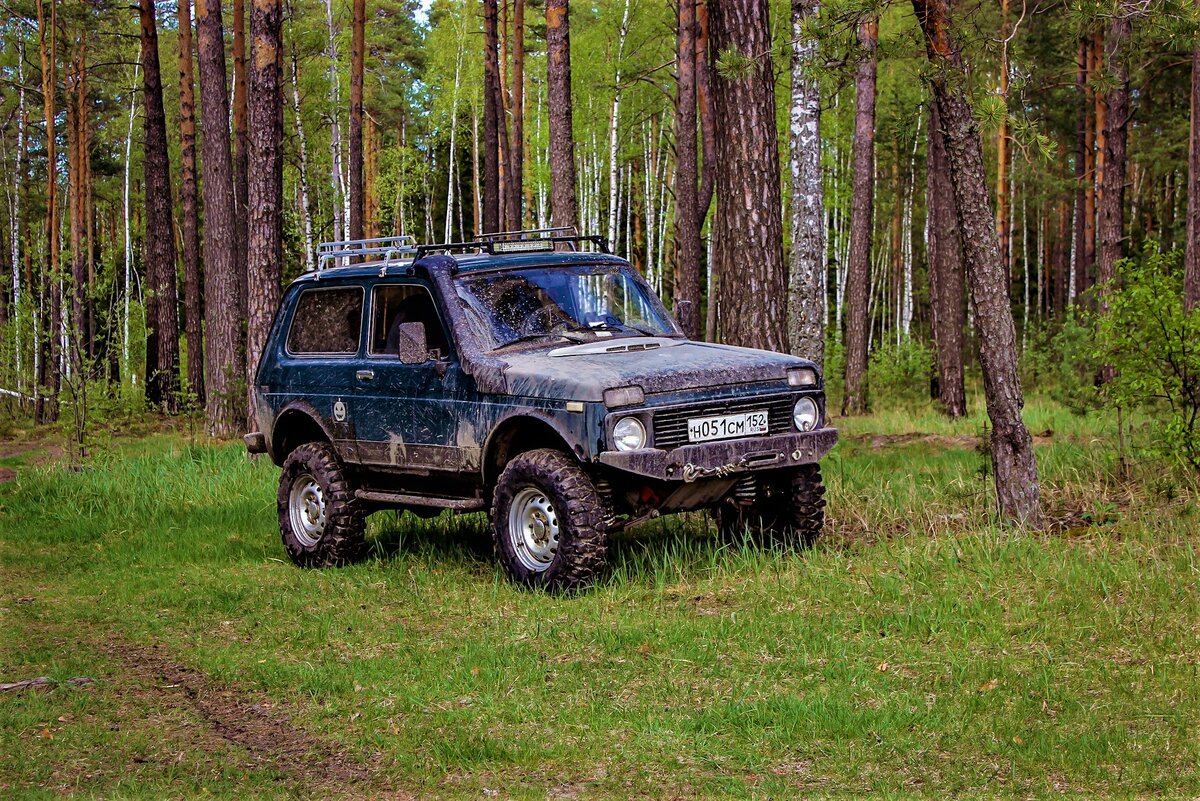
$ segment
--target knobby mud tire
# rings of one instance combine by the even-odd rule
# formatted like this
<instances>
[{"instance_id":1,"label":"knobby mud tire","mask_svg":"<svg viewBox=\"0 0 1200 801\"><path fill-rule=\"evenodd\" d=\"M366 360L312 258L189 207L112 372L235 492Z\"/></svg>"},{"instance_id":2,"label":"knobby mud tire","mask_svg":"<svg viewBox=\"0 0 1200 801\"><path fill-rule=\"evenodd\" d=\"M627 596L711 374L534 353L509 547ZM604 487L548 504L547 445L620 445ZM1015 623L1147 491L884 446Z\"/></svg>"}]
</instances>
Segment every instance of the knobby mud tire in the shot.
<instances>
[{"instance_id":1,"label":"knobby mud tire","mask_svg":"<svg viewBox=\"0 0 1200 801\"><path fill-rule=\"evenodd\" d=\"M362 560L368 551L365 535L365 512L334 450L328 443L310 442L293 449L284 462L277 497L277 508L282 541L289 557L298 566L312 568L347 565ZM326 499L326 523L324 531L316 543L310 546L303 543L293 530L289 507L291 489L296 478L305 472L315 479Z\"/></svg>"},{"instance_id":2,"label":"knobby mud tire","mask_svg":"<svg viewBox=\"0 0 1200 801\"><path fill-rule=\"evenodd\" d=\"M584 589L601 579L607 571L608 534L605 523L608 516L604 501L589 476L572 456L554 449L539 449L520 454L509 462L499 477L494 493L491 511L492 542L499 562L513 581L526 587L546 589L555 592L569 592ZM516 554L508 532L510 509L514 499L521 490L530 487L540 490L550 501L560 521L559 547L548 567L540 572L524 566Z\"/></svg>"},{"instance_id":3,"label":"knobby mud tire","mask_svg":"<svg viewBox=\"0 0 1200 801\"><path fill-rule=\"evenodd\" d=\"M718 510L717 518L722 538L727 542L739 544L748 538L751 543L760 546L774 546L790 549L806 549L812 546L821 535L824 523L825 493L819 464L814 463L801 466L781 474L766 474L759 478L759 492L753 503L748 506L736 506L726 501Z\"/></svg>"}]
</instances>

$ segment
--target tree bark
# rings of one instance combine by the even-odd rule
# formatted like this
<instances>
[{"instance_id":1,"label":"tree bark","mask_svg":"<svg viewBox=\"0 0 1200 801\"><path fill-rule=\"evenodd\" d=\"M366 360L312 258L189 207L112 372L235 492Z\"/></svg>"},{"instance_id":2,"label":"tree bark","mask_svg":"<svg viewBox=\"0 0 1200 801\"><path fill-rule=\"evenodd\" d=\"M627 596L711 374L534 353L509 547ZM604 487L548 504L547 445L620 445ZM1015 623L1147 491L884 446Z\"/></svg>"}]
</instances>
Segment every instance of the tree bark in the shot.
<instances>
[{"instance_id":1,"label":"tree bark","mask_svg":"<svg viewBox=\"0 0 1200 801\"><path fill-rule=\"evenodd\" d=\"M857 102L853 148L853 177L850 240L848 263L846 310L845 385L842 414L861 414L867 411L866 388L864 384L868 356L870 320L868 316L870 263L872 240L875 172L875 115L878 26L878 20L869 20L862 23L858 37L865 53L858 66L856 76L856 94Z\"/></svg>"},{"instance_id":2,"label":"tree bark","mask_svg":"<svg viewBox=\"0 0 1200 801\"><path fill-rule=\"evenodd\" d=\"M924 35L928 58L934 68L933 91L943 129L976 325L979 331L979 347L988 413L992 424L991 453L1001 517L1021 525L1038 526L1041 521L1037 468L1031 437L1021 417L1023 398L1017 361L1016 334L994 227L979 132L965 92L967 74L958 48L951 36L948 0L913 0L913 7Z\"/></svg>"},{"instance_id":3,"label":"tree bark","mask_svg":"<svg viewBox=\"0 0 1200 801\"><path fill-rule=\"evenodd\" d=\"M501 231L500 210L500 179L501 99L500 95L502 90L499 74L498 35L498 9L497 0L484 0L484 76L483 197L483 227L485 234Z\"/></svg>"},{"instance_id":4,"label":"tree bark","mask_svg":"<svg viewBox=\"0 0 1200 801\"><path fill-rule=\"evenodd\" d=\"M697 145L695 16L696 0L679 0L677 26L677 83L676 110L675 235L676 244L675 307L680 313L680 324L686 336L693 340L699 338L701 226L698 192L698 160ZM688 304L681 307L680 301Z\"/></svg>"},{"instance_id":5,"label":"tree bark","mask_svg":"<svg viewBox=\"0 0 1200 801\"><path fill-rule=\"evenodd\" d=\"M350 214L348 239L364 239L364 214L365 208L364 187L363 88L365 57L365 0L352 0L352 29L348 157Z\"/></svg>"},{"instance_id":6,"label":"tree bark","mask_svg":"<svg viewBox=\"0 0 1200 801\"><path fill-rule=\"evenodd\" d=\"M999 93L1004 106L1004 115L1001 119L997 134L996 226L996 232L999 244L1001 260L1007 272L1010 261L1011 200L1009 196L1009 130L1008 121L1009 67L1007 39L1009 35L1009 0L1000 0L1001 14L1001 56L999 74ZM1008 278L1010 287L1012 279L1010 274Z\"/></svg>"},{"instance_id":7,"label":"tree bark","mask_svg":"<svg viewBox=\"0 0 1200 801\"><path fill-rule=\"evenodd\" d=\"M35 419L44 424L56 420L58 411L58 394L61 377L59 372L61 309L61 296L59 292L59 272L60 248L57 191L56 118L57 2L52 2L47 20L44 0L37 0L40 63L42 68L42 87L46 136L46 239L45 268L43 278L43 297L47 297L48 313L42 316L41 342L34 342L42 353L36 378L35 401ZM50 397L44 397L43 386Z\"/></svg>"},{"instance_id":8,"label":"tree bark","mask_svg":"<svg viewBox=\"0 0 1200 801\"><path fill-rule=\"evenodd\" d=\"M715 187L715 168L716 148L713 104L708 56L709 29L708 0L696 0L696 88L701 137L701 169L698 208L702 226L712 203ZM716 304L710 301L710 306L715 309Z\"/></svg>"},{"instance_id":9,"label":"tree bark","mask_svg":"<svg viewBox=\"0 0 1200 801\"><path fill-rule=\"evenodd\" d=\"M327 31L327 55L329 59L329 75L330 107L333 111L329 117L330 129L331 184L333 193L333 214L334 240L341 240L347 237L348 223L346 211L346 196L341 139L340 112L340 86L338 72L337 32L334 26L333 15L333 0L325 0Z\"/></svg>"},{"instance_id":10,"label":"tree bark","mask_svg":"<svg viewBox=\"0 0 1200 801\"><path fill-rule=\"evenodd\" d=\"M577 227L576 184L572 122L572 99L568 0L546 0L546 19L550 163L551 181L551 217L553 227Z\"/></svg>"},{"instance_id":11,"label":"tree bark","mask_svg":"<svg viewBox=\"0 0 1200 801\"><path fill-rule=\"evenodd\" d=\"M235 213L232 160L230 151L228 90L223 38L221 0L196 0L195 6L203 136L202 167L205 231L204 261L205 265L206 351L207 428L211 436L228 437L236 435L245 419L243 383L245 373L245 357L241 336L241 305L238 300L238 269L234 224Z\"/></svg>"},{"instance_id":12,"label":"tree bark","mask_svg":"<svg viewBox=\"0 0 1200 801\"><path fill-rule=\"evenodd\" d=\"M173 204L170 177L170 166L158 47L154 0L139 0L143 88L143 152L145 223L144 259L150 292L147 299L147 319L150 330L147 340L147 399L150 404L174 411L178 409L179 371L176 254L172 214ZM150 353L156 354L151 362Z\"/></svg>"},{"instance_id":13,"label":"tree bark","mask_svg":"<svg viewBox=\"0 0 1200 801\"><path fill-rule=\"evenodd\" d=\"M793 42L791 56L790 153L791 187L791 244L788 301L788 330L791 353L810 359L822 367L824 360L824 324L825 318L824 275L826 267L825 218L822 182L820 124L820 83L811 72L815 67L817 40L804 36L804 27L809 18L819 14L819 0L792 0L791 15Z\"/></svg>"},{"instance_id":14,"label":"tree bark","mask_svg":"<svg viewBox=\"0 0 1200 801\"><path fill-rule=\"evenodd\" d=\"M1076 134L1074 213L1072 238L1072 272L1069 278L1067 305L1073 304L1077 295L1086 289L1090 265L1088 261L1089 251L1086 244L1087 232L1087 191L1085 187L1089 177L1088 102L1087 98L1088 64L1088 51L1086 39L1081 39L1078 46L1076 87L1078 104Z\"/></svg>"},{"instance_id":15,"label":"tree bark","mask_svg":"<svg viewBox=\"0 0 1200 801\"><path fill-rule=\"evenodd\" d=\"M710 53L732 57L742 65L728 74L714 73L713 82L717 147L715 170L718 205L715 226L717 240L715 258L719 279L722 328L726 343L777 351L787 350L786 309L786 269L783 258L781 190L768 0L712 0L710 7Z\"/></svg>"},{"instance_id":16,"label":"tree bark","mask_svg":"<svg viewBox=\"0 0 1200 801\"><path fill-rule=\"evenodd\" d=\"M178 0L180 76L180 134L181 204L182 208L181 241L185 281L185 328L188 360L187 371L188 389L201 407L205 403L202 293L203 285L200 255L197 184L196 179L196 138L191 0Z\"/></svg>"},{"instance_id":17,"label":"tree bark","mask_svg":"<svg viewBox=\"0 0 1200 801\"><path fill-rule=\"evenodd\" d=\"M946 414L953 419L966 415L964 379L964 341L965 315L963 262L953 192L945 150L944 135L936 102L930 104L930 123L927 154L927 186L928 250L932 327L938 371L938 398Z\"/></svg>"},{"instance_id":18,"label":"tree bark","mask_svg":"<svg viewBox=\"0 0 1200 801\"><path fill-rule=\"evenodd\" d=\"M248 175L247 110L247 84L245 30L245 0L233 0L233 48L234 78L233 82L234 174L235 246L237 298L240 319L244 322L247 312L248 285L246 276L248 223L247 210Z\"/></svg>"},{"instance_id":19,"label":"tree bark","mask_svg":"<svg viewBox=\"0 0 1200 801\"><path fill-rule=\"evenodd\" d=\"M1184 301L1187 312L1200 306L1200 43L1194 46L1192 58L1189 158L1188 207L1186 228ZM1200 0L1195 0L1195 5L1200 9Z\"/></svg>"},{"instance_id":20,"label":"tree bark","mask_svg":"<svg viewBox=\"0 0 1200 801\"><path fill-rule=\"evenodd\" d=\"M82 360L87 351L86 335L87 265L85 250L87 236L86 203L89 166L88 113L86 78L86 39L81 35L76 42L69 90L66 94L68 131L68 183L69 229L71 257L71 308L69 338L72 346L69 356L72 371L82 370Z\"/></svg>"},{"instance_id":21,"label":"tree bark","mask_svg":"<svg viewBox=\"0 0 1200 801\"><path fill-rule=\"evenodd\" d=\"M253 0L251 23L252 46L249 79L249 160L248 283L254 290L248 295L247 366L248 408L251 426L255 424L253 395L257 368L280 299L281 287L283 196L283 108L281 100L282 11L281 0Z\"/></svg>"},{"instance_id":22,"label":"tree bark","mask_svg":"<svg viewBox=\"0 0 1200 801\"><path fill-rule=\"evenodd\" d=\"M513 63L512 74L511 139L507 181L508 199L506 206L509 217L504 226L510 230L521 230L524 226L523 200L524 136L524 79L525 43L524 0L514 0L512 57Z\"/></svg>"},{"instance_id":23,"label":"tree bark","mask_svg":"<svg viewBox=\"0 0 1200 801\"><path fill-rule=\"evenodd\" d=\"M1126 50L1132 31L1132 18L1136 11L1134 3L1129 0L1122 0L1105 41L1105 59L1111 85L1105 99L1106 112L1105 117L1103 172L1099 227L1100 255L1097 276L1099 283L1106 284L1114 279L1116 263L1124 256L1124 212L1127 144L1130 109L1129 73Z\"/></svg>"}]
</instances>

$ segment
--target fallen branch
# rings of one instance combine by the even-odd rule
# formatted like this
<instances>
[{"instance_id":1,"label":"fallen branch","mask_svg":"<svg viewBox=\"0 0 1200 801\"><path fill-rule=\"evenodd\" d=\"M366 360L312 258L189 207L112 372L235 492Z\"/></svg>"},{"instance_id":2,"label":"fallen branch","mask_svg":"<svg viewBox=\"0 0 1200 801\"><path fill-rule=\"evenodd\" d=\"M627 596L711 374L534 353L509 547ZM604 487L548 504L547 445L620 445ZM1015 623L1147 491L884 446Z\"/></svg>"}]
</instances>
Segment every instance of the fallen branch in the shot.
<instances>
[{"instance_id":1,"label":"fallen branch","mask_svg":"<svg viewBox=\"0 0 1200 801\"><path fill-rule=\"evenodd\" d=\"M58 683L47 676L42 676L34 678L11 683L0 684L0 692L7 691L39 688L53 685ZM76 686L95 683L95 680L89 677L75 677L62 682L62 684Z\"/></svg>"},{"instance_id":2,"label":"fallen branch","mask_svg":"<svg viewBox=\"0 0 1200 801\"><path fill-rule=\"evenodd\" d=\"M17 398L29 401L36 401L34 397L26 395L17 391L1 388L0 389L0 395L3 395Z\"/></svg>"}]
</instances>

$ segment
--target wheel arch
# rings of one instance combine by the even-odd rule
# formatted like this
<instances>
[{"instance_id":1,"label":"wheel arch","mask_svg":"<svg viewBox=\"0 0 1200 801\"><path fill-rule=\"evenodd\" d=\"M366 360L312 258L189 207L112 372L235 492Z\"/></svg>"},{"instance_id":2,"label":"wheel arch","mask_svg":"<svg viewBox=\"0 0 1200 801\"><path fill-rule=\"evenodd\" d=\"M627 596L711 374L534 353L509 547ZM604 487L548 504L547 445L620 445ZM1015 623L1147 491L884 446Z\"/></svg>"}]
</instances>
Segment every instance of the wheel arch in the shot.
<instances>
[{"instance_id":1,"label":"wheel arch","mask_svg":"<svg viewBox=\"0 0 1200 801\"><path fill-rule=\"evenodd\" d=\"M560 450L579 460L582 449L571 442L572 437L558 426L552 418L519 413L506 418L495 426L484 445L482 463L482 477L485 487L493 487L504 467L513 457L525 452L545 448Z\"/></svg>"},{"instance_id":2,"label":"wheel arch","mask_svg":"<svg viewBox=\"0 0 1200 801\"><path fill-rule=\"evenodd\" d=\"M296 401L284 407L274 421L270 443L270 455L275 464L281 466L289 453L297 447L308 442L323 442L332 443L333 439L314 407L304 401Z\"/></svg>"}]
</instances>

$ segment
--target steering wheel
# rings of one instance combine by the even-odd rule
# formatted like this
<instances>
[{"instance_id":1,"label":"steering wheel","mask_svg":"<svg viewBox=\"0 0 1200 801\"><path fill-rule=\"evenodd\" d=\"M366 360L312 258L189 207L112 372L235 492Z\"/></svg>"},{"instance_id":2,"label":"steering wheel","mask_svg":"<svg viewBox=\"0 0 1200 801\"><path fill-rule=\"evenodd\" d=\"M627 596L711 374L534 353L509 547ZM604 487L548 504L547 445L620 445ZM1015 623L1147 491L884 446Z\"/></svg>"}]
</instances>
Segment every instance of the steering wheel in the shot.
<instances>
[{"instance_id":1,"label":"steering wheel","mask_svg":"<svg viewBox=\"0 0 1200 801\"><path fill-rule=\"evenodd\" d=\"M558 317L561 311L557 306L547 305L541 307L525 318L518 333L522 337L532 336L540 334L552 334L569 327L569 321Z\"/></svg>"}]
</instances>

